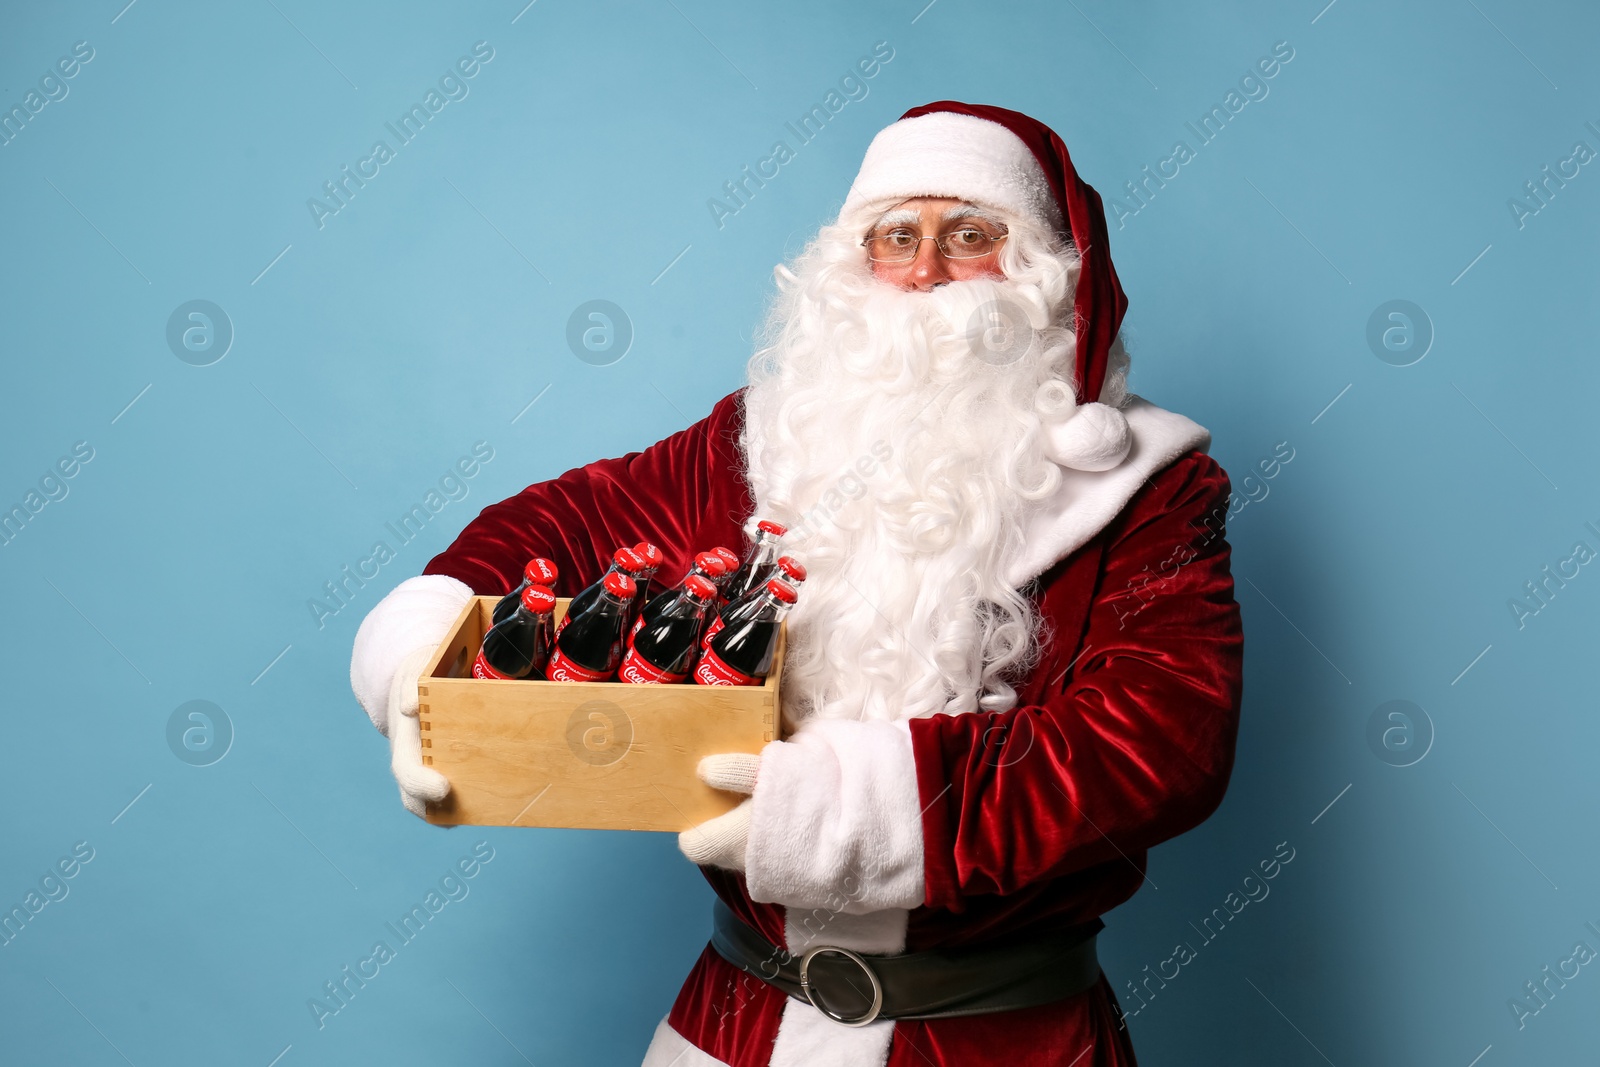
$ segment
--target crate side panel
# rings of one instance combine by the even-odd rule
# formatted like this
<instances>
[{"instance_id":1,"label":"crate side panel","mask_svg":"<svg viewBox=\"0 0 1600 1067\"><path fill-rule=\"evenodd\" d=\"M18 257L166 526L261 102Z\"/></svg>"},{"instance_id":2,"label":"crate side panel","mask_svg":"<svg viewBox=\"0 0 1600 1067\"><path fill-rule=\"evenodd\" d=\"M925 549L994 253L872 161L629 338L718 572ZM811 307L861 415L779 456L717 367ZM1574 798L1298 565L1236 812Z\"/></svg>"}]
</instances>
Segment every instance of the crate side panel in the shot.
<instances>
[{"instance_id":1,"label":"crate side panel","mask_svg":"<svg viewBox=\"0 0 1600 1067\"><path fill-rule=\"evenodd\" d=\"M773 696L757 686L750 689L433 679L426 716L429 762L453 784L451 797L429 808L429 821L438 823L680 831L731 809L743 798L704 786L694 772L700 757L717 752L758 752L772 734Z\"/></svg>"}]
</instances>

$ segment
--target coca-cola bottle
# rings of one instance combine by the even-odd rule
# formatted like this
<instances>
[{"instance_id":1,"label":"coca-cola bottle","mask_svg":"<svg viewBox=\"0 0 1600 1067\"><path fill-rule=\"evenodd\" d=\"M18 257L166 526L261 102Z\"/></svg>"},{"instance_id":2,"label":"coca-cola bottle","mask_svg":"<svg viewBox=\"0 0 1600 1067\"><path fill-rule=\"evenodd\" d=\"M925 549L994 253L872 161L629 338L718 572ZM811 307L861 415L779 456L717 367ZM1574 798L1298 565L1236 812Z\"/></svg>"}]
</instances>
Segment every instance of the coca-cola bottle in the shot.
<instances>
[{"instance_id":1,"label":"coca-cola bottle","mask_svg":"<svg viewBox=\"0 0 1600 1067\"><path fill-rule=\"evenodd\" d=\"M613 574L622 574L634 581L645 566L644 561L632 548L618 548L614 554L612 563L601 578L578 593L569 603L567 612L556 631L557 638L567 624L577 615L582 613L603 593L605 580Z\"/></svg>"},{"instance_id":2,"label":"coca-cola bottle","mask_svg":"<svg viewBox=\"0 0 1600 1067\"><path fill-rule=\"evenodd\" d=\"M636 577L636 592L632 606L630 630L651 597L650 591L653 579L664 561L664 557L660 549L650 542L644 541L634 546L634 550L644 562L644 568Z\"/></svg>"},{"instance_id":3,"label":"coca-cola bottle","mask_svg":"<svg viewBox=\"0 0 1600 1067\"><path fill-rule=\"evenodd\" d=\"M740 558L728 548L721 546L716 546L708 551L720 558L724 565L724 572L716 581L718 588L718 602L719 606L727 603L727 590L731 585L740 565Z\"/></svg>"},{"instance_id":4,"label":"coca-cola bottle","mask_svg":"<svg viewBox=\"0 0 1600 1067\"><path fill-rule=\"evenodd\" d=\"M713 639L701 656L693 674L696 684L753 686L762 684L772 665L781 621L795 602L797 594L793 587L781 579L770 579L760 597L758 610L750 617L724 627Z\"/></svg>"},{"instance_id":5,"label":"coca-cola bottle","mask_svg":"<svg viewBox=\"0 0 1600 1067\"><path fill-rule=\"evenodd\" d=\"M732 553L725 550L712 549L697 554L692 566L693 570L710 579L720 596L720 582L729 575L732 568L727 557L731 557Z\"/></svg>"},{"instance_id":6,"label":"coca-cola bottle","mask_svg":"<svg viewBox=\"0 0 1600 1067\"><path fill-rule=\"evenodd\" d=\"M760 590L771 576L778 553L778 542L787 532L785 527L769 520L762 520L758 523L756 539L736 573L723 592L724 597L731 603L753 590Z\"/></svg>"},{"instance_id":7,"label":"coca-cola bottle","mask_svg":"<svg viewBox=\"0 0 1600 1067\"><path fill-rule=\"evenodd\" d=\"M493 626L486 634L472 668L473 677L483 679L504 679L542 678L551 656L553 637L552 613L557 600L552 590L540 585L528 585L521 592L517 606L509 617Z\"/></svg>"},{"instance_id":8,"label":"coca-cola bottle","mask_svg":"<svg viewBox=\"0 0 1600 1067\"><path fill-rule=\"evenodd\" d=\"M708 605L707 618L712 614L718 592L715 581L726 573L724 561L712 552L703 552L696 556L693 564L683 580L675 587L655 596L648 601L633 624L630 633L630 644L641 628L655 619L668 604L672 603L685 589L690 579L697 576L708 581L711 586L712 603Z\"/></svg>"},{"instance_id":9,"label":"coca-cola bottle","mask_svg":"<svg viewBox=\"0 0 1600 1067\"><path fill-rule=\"evenodd\" d=\"M493 624L498 624L514 613L520 601L521 594L530 586L538 585L554 591L558 573L557 567L552 561L542 558L534 558L527 563L524 569L522 583L498 602L493 610L492 619Z\"/></svg>"},{"instance_id":10,"label":"coca-cola bottle","mask_svg":"<svg viewBox=\"0 0 1600 1067\"><path fill-rule=\"evenodd\" d=\"M651 622L638 631L619 669L618 680L638 684L671 684L685 681L699 651L698 638L705 616L716 594L715 584L703 575L691 574L683 584L681 590L671 593L672 601L663 607Z\"/></svg>"},{"instance_id":11,"label":"coca-cola bottle","mask_svg":"<svg viewBox=\"0 0 1600 1067\"><path fill-rule=\"evenodd\" d=\"M738 600L731 602L710 618L701 641L702 648L708 647L711 639L726 625L747 617L755 612L765 591L764 588L757 588ZM792 556L781 556L774 567L775 576L781 578L798 591L805 581L807 575L806 568Z\"/></svg>"},{"instance_id":12,"label":"coca-cola bottle","mask_svg":"<svg viewBox=\"0 0 1600 1067\"><path fill-rule=\"evenodd\" d=\"M558 631L546 674L551 681L602 682L612 679L622 658L622 643L627 623L628 607L636 590L633 577L620 571L611 571L602 579L600 591L576 616L569 613L565 620L567 624Z\"/></svg>"}]
</instances>

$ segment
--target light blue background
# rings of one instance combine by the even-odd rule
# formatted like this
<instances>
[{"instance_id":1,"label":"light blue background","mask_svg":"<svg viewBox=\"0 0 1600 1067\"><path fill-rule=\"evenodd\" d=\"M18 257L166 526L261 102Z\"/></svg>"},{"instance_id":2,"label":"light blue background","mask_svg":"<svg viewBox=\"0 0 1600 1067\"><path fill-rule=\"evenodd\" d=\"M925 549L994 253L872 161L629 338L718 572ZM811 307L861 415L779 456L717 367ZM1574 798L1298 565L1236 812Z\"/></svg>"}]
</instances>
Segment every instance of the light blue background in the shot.
<instances>
[{"instance_id":1,"label":"light blue background","mask_svg":"<svg viewBox=\"0 0 1600 1067\"><path fill-rule=\"evenodd\" d=\"M1149 887L1108 917L1102 959L1127 1009L1139 1006L1124 984L1154 968L1284 840L1295 860L1131 1022L1142 1064L1545 1065L1594 1055L1600 970L1587 966L1520 1030L1507 1002L1600 924L1600 869L1594 844L1596 568L1586 567L1520 630L1507 602L1600 525L1593 431L1600 165L1588 164L1520 228L1507 202L1600 125L1592 7L1483 0L1202 5L905 3L351 4L96 2L64 9L0 6L0 103L9 109L80 39L95 57L0 153L1 505L9 509L78 440L95 456L1 553L9 801L0 900L9 909L79 840L96 855L0 954L0 1060L84 1064L635 1063L708 934L710 892L667 835L429 828L399 806L385 747L348 691L349 646L361 615L488 504L581 462L643 446L698 418L737 384L777 264L836 211L870 136L909 106L944 97L1002 104L1049 121L1107 202L1183 138L1197 155L1110 239L1126 290L1135 390L1206 425L1235 483L1284 440L1296 456L1229 525L1249 651L1237 769L1224 806L1200 829L1152 853ZM480 439L496 458L322 630L306 605ZM481 839L496 858L322 1030L306 1005ZM480 39L495 58L320 230L305 206ZM721 229L706 203L881 40L895 58ZM606 368L580 362L565 343L567 316L591 298L624 307L636 334L626 358ZM169 314L194 298L220 304L236 331L229 353L205 368L179 361L164 339ZM1421 362L1393 367L1368 348L1368 317L1395 298L1420 304L1437 336ZM222 707L236 733L225 759L194 768L167 747L168 717L196 698ZM1424 708L1435 736L1421 763L1391 767L1367 743L1373 710L1396 698ZM1210 145L1186 130L1281 40L1295 55Z\"/></svg>"}]
</instances>

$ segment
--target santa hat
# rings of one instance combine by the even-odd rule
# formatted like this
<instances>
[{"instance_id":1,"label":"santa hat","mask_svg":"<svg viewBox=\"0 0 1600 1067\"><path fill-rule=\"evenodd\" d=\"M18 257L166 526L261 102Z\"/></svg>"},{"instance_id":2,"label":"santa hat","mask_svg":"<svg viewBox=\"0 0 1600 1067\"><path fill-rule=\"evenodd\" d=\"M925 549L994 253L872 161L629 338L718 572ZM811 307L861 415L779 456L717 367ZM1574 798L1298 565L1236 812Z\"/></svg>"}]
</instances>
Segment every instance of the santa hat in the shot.
<instances>
[{"instance_id":1,"label":"santa hat","mask_svg":"<svg viewBox=\"0 0 1600 1067\"><path fill-rule=\"evenodd\" d=\"M1107 370L1109 352L1128 305L1109 255L1108 233L1100 195L1078 176L1064 143L1048 126L1024 114L995 106L941 101L913 108L874 137L844 204L844 214L870 202L925 196L953 197L1037 221L1072 242L1082 257L1075 297L1078 328L1075 366L1078 406L1074 414L1052 430L1051 440L1057 463L1082 470L1107 470L1120 464L1131 448L1131 435L1122 412L1097 401Z\"/></svg>"}]
</instances>

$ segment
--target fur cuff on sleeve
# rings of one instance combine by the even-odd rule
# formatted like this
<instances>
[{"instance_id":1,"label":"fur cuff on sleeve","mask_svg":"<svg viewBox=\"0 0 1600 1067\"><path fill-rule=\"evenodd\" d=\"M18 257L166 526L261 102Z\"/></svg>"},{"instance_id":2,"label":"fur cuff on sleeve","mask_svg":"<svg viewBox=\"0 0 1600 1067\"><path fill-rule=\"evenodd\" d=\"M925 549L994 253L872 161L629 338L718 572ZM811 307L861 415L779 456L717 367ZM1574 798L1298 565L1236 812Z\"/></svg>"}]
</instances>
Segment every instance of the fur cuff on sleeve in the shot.
<instances>
[{"instance_id":1,"label":"fur cuff on sleeve","mask_svg":"<svg viewBox=\"0 0 1600 1067\"><path fill-rule=\"evenodd\" d=\"M754 790L746 874L751 899L794 907L825 907L851 914L920 906L924 898L924 854L917 778L908 722L810 720L787 740L765 745Z\"/></svg>"},{"instance_id":2,"label":"fur cuff on sleeve","mask_svg":"<svg viewBox=\"0 0 1600 1067\"><path fill-rule=\"evenodd\" d=\"M433 649L443 640L465 604L474 596L470 587L446 575L418 575L399 584L366 615L354 638L351 668L351 684L356 697L377 728L387 736L388 699L396 668L406 656L423 647Z\"/></svg>"}]
</instances>

